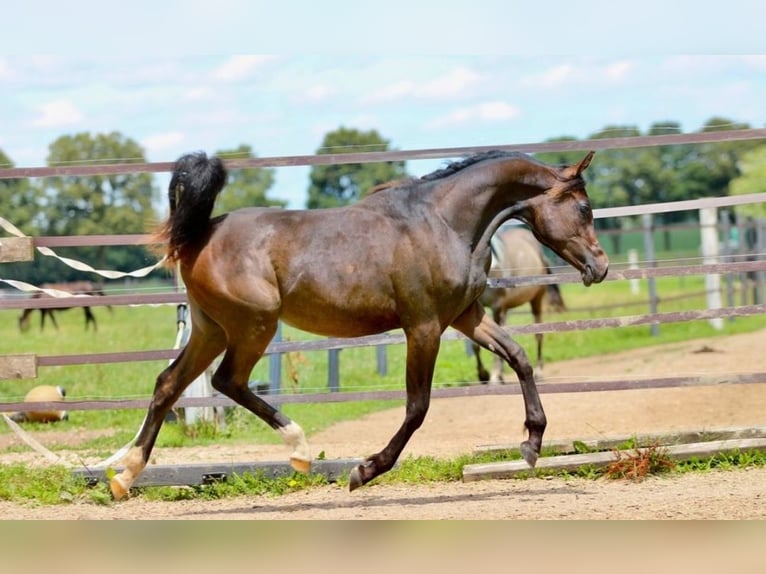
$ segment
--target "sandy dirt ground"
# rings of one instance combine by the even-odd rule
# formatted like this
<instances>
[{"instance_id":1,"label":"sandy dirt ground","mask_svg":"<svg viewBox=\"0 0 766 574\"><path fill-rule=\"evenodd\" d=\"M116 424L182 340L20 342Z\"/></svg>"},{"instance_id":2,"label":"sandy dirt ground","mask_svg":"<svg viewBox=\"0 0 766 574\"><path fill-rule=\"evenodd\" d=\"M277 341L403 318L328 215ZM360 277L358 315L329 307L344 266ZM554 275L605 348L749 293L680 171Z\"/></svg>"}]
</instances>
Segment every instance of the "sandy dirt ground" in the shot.
<instances>
[{"instance_id":1,"label":"sandy dirt ground","mask_svg":"<svg viewBox=\"0 0 766 574\"><path fill-rule=\"evenodd\" d=\"M371 519L766 519L766 468L650 478L640 483L609 480L558 479L494 480L465 483L421 485L368 485L352 493L333 485L278 497L249 496L217 501L149 502L138 496L105 507L87 503L40 507L0 502L0 515L8 519ZM766 330L748 334L679 343L599 357L548 364L539 386L549 423L545 440L602 438L688 430L697 431L723 428L766 426L766 381L750 384L732 384L725 382L733 373L766 372ZM446 457L467 453L480 445L514 444L523 439L523 404L519 395L434 399L426 421L409 443L403 455ZM403 408L395 408L334 426L309 438L314 452L324 451L327 459L361 457L375 452L384 446L401 423ZM154 450L153 463L166 464L286 460L288 452L282 445L238 445ZM546 382L569 382L702 374L717 384L693 387L605 392L544 394ZM39 462L39 455L25 452L0 455L0 462ZM37 437L44 445L62 440L54 431L39 432Z\"/></svg>"}]
</instances>

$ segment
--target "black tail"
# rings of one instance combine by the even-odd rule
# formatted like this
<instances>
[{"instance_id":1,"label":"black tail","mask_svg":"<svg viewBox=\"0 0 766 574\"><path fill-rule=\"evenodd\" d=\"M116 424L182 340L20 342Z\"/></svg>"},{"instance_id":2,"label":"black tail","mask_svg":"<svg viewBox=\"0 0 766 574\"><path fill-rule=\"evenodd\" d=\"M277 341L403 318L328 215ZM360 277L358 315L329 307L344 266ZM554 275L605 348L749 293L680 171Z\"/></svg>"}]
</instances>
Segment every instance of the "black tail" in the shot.
<instances>
[{"instance_id":1,"label":"black tail","mask_svg":"<svg viewBox=\"0 0 766 574\"><path fill-rule=\"evenodd\" d=\"M207 231L215 200L225 184L227 175L223 162L217 157L207 157L203 151L182 156L175 164L168 190L170 213L168 220L160 234L168 243L168 256L172 260L178 257L180 251L183 247L194 243Z\"/></svg>"}]
</instances>

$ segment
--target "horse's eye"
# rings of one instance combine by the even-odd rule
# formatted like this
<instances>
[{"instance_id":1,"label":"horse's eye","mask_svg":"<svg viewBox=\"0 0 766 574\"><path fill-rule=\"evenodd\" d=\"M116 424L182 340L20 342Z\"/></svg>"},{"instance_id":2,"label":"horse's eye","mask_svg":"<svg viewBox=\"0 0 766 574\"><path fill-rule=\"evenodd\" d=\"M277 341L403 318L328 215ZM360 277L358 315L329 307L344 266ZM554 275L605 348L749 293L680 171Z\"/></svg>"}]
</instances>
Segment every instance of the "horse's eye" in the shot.
<instances>
[{"instance_id":1,"label":"horse's eye","mask_svg":"<svg viewBox=\"0 0 766 574\"><path fill-rule=\"evenodd\" d=\"M580 214L584 217L588 217L592 212L590 204L587 202L580 202L582 203L578 203L578 207Z\"/></svg>"}]
</instances>

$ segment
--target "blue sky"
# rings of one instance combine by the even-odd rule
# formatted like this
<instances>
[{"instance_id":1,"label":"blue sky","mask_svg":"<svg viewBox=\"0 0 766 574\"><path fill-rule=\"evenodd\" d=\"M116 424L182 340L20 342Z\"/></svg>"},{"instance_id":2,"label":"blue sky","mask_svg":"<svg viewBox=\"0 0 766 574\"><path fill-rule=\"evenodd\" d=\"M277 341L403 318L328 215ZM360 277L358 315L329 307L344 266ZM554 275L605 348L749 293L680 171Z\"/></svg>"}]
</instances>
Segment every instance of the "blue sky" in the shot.
<instances>
[{"instance_id":1,"label":"blue sky","mask_svg":"<svg viewBox=\"0 0 766 574\"><path fill-rule=\"evenodd\" d=\"M324 134L341 126L378 130L397 150L536 142L563 135L585 138L609 124L632 125L644 131L655 121L677 120L685 132L696 131L713 115L766 128L766 57L759 46L749 45L766 13L758 2L730 2L728 12L701 10L696 2L645 3L643 11L604 12L603 6L621 5L590 0L521 8L521 3L488 1L406 4L391 1L383 12L379 3L358 3L352 13L332 10L355 5L347 2L229 2L221 0L212 11L210 2L131 2L128 11L104 16L106 2L72 2L34 10L35 1L4 9L4 22L13 22L0 47L0 147L18 167L44 166L49 144L63 134L118 131L142 144L148 161L172 161L185 151L232 148L246 142L260 157L316 153ZM304 206L309 168L280 168L269 196L288 200L290 208ZM408 170L416 176L439 167L443 160L408 162Z\"/></svg>"}]
</instances>

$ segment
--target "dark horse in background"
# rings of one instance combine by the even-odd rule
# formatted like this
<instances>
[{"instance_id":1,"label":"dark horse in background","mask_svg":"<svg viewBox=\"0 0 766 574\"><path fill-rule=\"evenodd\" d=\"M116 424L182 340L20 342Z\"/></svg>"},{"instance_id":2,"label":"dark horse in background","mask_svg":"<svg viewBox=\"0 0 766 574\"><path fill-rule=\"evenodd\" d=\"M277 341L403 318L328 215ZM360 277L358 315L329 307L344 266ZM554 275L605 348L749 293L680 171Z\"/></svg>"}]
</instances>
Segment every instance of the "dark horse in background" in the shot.
<instances>
[{"instance_id":1,"label":"dark horse in background","mask_svg":"<svg viewBox=\"0 0 766 574\"><path fill-rule=\"evenodd\" d=\"M40 285L42 289L54 290L67 292L73 295L104 295L103 286L87 281L79 281L67 283L48 283ZM55 329L58 331L59 327L54 313L73 308L71 307L56 307L54 308L37 308L40 312L40 329L44 330L46 318L49 318ZM29 329L31 316L36 309L34 308L28 308L23 310L21 315L18 321L19 329L23 332ZM85 318L85 331L92 324L94 331L97 331L97 321L89 306L82 306ZM52 298L52 295L39 290L32 295L31 299L48 298Z\"/></svg>"},{"instance_id":2,"label":"dark horse in background","mask_svg":"<svg viewBox=\"0 0 766 574\"><path fill-rule=\"evenodd\" d=\"M491 244L493 257L489 277L496 278L542 275L551 273L550 264L545 256L541 245L535 238L533 233L524 227L508 227L501 230L492 237ZM527 285L512 287L487 288L479 299L482 305L491 309L494 321L501 326L505 325L508 311L529 302L535 323L541 323L545 304L555 311L564 311L566 307L558 285L549 283L548 285ZM503 362L500 356L496 355L491 375L483 366L480 355L480 347L473 343L473 349L477 364L478 377L481 382L503 382ZM543 333L535 334L537 346L537 375L539 379L543 366Z\"/></svg>"},{"instance_id":3,"label":"dark horse in background","mask_svg":"<svg viewBox=\"0 0 766 574\"><path fill-rule=\"evenodd\" d=\"M348 481L351 491L391 469L429 409L432 380L442 333L451 326L478 344L500 355L517 373L523 394L528 438L521 445L521 452L531 467L537 462L546 421L531 366L523 349L486 312L478 300L485 288L490 264L490 238L510 217L526 222L537 238L579 271L586 286L605 279L609 261L595 234L591 207L582 174L592 159L593 151L575 165L554 168L523 154L494 151L472 156L423 177L396 183L346 207L312 210L242 209L211 219L210 214L227 178L222 160L198 152L178 159L169 184L170 215L158 238L166 242L169 261L177 264L186 287L193 327L189 341L176 359L159 375L149 407L134 444L124 458L124 469L109 480L114 499L124 497L147 463L166 414L184 391L221 353L225 354L212 379L213 387L257 415L278 432L291 450L291 464L297 471L309 472L312 458L302 428L248 388L249 375L276 332L279 319L302 330L333 337L357 337L402 328L406 339L406 405L403 423L385 447L352 470Z\"/></svg>"}]
</instances>

